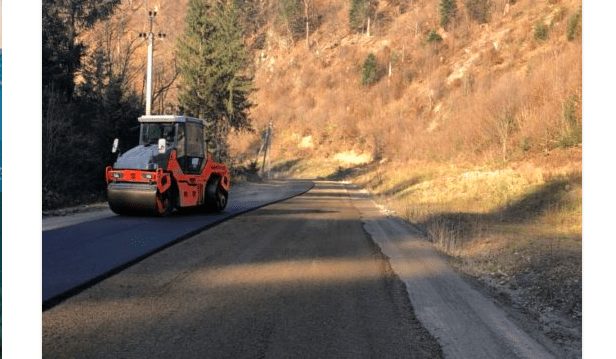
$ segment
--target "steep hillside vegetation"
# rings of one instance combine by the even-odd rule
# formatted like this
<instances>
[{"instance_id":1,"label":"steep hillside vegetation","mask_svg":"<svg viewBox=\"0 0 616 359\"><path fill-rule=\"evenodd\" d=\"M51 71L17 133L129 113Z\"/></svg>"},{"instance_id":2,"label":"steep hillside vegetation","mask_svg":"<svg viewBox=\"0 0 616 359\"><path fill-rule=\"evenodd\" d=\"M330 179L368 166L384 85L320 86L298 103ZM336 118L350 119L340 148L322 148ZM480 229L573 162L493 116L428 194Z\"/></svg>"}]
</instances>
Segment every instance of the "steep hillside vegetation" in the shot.
<instances>
[{"instance_id":1,"label":"steep hillside vegetation","mask_svg":"<svg viewBox=\"0 0 616 359\"><path fill-rule=\"evenodd\" d=\"M304 42L291 42L287 36L268 29L265 49L255 51L257 93L254 98L258 105L253 114L257 128L272 120L277 128L277 139L273 154L282 157L304 156L314 151L321 157L329 157L338 152L351 150L370 154L373 159L449 161L467 161L489 163L520 159L536 154L544 154L556 148L575 146L580 142L581 84L581 41L578 33L568 40L568 24L580 11L580 2L564 1L520 1L510 4L505 1L493 1L489 11L489 22L482 24L470 18L461 1L455 22L447 31L439 26L438 0L409 2L402 13L399 7L381 1L373 23L371 36L350 31L348 2L316 2L314 11L319 13L320 25L311 36L309 49ZM370 84L362 84L362 66L370 54L376 55L375 82ZM238 142L238 153L247 152L248 144ZM306 144L306 135L313 146Z\"/></svg>"}]
</instances>

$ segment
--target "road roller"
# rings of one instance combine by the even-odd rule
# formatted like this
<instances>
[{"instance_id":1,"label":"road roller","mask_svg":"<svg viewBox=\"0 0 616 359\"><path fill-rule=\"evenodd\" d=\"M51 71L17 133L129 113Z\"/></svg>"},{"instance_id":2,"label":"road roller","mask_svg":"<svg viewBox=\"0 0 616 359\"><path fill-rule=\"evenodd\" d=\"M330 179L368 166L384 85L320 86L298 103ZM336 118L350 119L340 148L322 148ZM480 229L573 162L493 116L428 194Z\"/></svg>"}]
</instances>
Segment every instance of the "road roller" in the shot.
<instances>
[{"instance_id":1,"label":"road roller","mask_svg":"<svg viewBox=\"0 0 616 359\"><path fill-rule=\"evenodd\" d=\"M106 167L107 196L110 209L119 215L138 215L143 214L161 216L166 216L176 209L187 208L203 209L209 211L223 211L226 207L230 185L230 176L227 166L216 161L207 149L207 145L204 120L187 116L151 115L139 117L140 136L138 145L122 153L118 139L113 140L112 152L118 154L114 165Z\"/></svg>"}]
</instances>

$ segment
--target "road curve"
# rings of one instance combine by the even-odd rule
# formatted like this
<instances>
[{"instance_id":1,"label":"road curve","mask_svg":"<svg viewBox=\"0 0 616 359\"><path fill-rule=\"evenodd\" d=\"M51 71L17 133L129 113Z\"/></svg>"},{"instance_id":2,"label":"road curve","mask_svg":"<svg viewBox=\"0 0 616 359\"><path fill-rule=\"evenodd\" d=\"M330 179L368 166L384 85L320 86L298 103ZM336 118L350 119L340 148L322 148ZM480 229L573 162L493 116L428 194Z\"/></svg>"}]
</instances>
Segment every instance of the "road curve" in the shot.
<instances>
[{"instance_id":1,"label":"road curve","mask_svg":"<svg viewBox=\"0 0 616 359\"><path fill-rule=\"evenodd\" d=\"M117 216L107 209L63 217L49 217L43 218L42 250L43 254L43 281L42 290L43 309L48 308L94 283L180 240L195 234L208 227L253 209L303 193L313 187L313 181L273 181L266 183L246 183L233 188L230 194L228 207L223 213L217 214L191 213L193 214L178 213L166 218L142 217L127 217Z\"/></svg>"},{"instance_id":2,"label":"road curve","mask_svg":"<svg viewBox=\"0 0 616 359\"><path fill-rule=\"evenodd\" d=\"M287 357L318 358L437 358L441 356L439 345L414 317L404 286L391 271L387 261L363 229L358 213L341 183L319 183L315 188L303 195L238 216L155 254L81 292L43 313L43 357L130 358L276 358Z\"/></svg>"}]
</instances>

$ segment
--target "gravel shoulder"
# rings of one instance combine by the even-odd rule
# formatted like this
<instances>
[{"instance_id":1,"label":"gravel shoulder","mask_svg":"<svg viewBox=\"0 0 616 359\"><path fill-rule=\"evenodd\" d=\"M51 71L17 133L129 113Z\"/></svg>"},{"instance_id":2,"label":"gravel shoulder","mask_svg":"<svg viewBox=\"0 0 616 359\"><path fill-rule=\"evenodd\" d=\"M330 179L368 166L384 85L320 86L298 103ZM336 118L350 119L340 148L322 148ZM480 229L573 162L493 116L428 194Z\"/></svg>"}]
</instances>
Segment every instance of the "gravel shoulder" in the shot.
<instances>
[{"instance_id":1,"label":"gravel shoulder","mask_svg":"<svg viewBox=\"0 0 616 359\"><path fill-rule=\"evenodd\" d=\"M458 358L549 358L562 357L562 353L537 331L529 330L529 326L521 325L512 318L507 311L468 283L450 267L446 257L437 252L431 243L425 240L420 232L400 219L389 215L372 200L368 192L352 185L347 185L348 190L360 214L366 230L388 258L394 271L405 284L412 304L419 319L438 340L442 346L445 357Z\"/></svg>"}]
</instances>

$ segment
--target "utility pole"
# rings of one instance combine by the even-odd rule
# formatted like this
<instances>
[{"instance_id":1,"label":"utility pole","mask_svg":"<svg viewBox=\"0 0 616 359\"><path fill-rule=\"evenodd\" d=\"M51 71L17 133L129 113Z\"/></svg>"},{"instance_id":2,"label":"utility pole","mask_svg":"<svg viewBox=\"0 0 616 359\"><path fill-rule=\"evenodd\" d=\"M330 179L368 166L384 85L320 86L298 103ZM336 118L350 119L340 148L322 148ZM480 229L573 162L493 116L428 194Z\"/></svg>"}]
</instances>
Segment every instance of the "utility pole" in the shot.
<instances>
[{"instance_id":1,"label":"utility pole","mask_svg":"<svg viewBox=\"0 0 616 359\"><path fill-rule=\"evenodd\" d=\"M153 64L154 40L155 35L153 32L153 27L154 19L157 15L157 10L148 10L149 27L149 31L139 33L139 37L146 38L148 46L147 53L147 61L146 84L146 108L145 115L151 115L152 95L152 86L153 78L152 80ZM159 32L156 36L161 39L166 37L166 33Z\"/></svg>"},{"instance_id":2,"label":"utility pole","mask_svg":"<svg viewBox=\"0 0 616 359\"><path fill-rule=\"evenodd\" d=\"M269 152L271 144L271 140L273 129L272 122L270 121L266 130L264 138L263 149L264 147L263 159L261 168L262 174L269 180L270 161L269 156Z\"/></svg>"}]
</instances>

